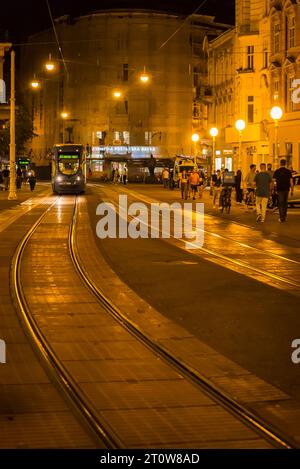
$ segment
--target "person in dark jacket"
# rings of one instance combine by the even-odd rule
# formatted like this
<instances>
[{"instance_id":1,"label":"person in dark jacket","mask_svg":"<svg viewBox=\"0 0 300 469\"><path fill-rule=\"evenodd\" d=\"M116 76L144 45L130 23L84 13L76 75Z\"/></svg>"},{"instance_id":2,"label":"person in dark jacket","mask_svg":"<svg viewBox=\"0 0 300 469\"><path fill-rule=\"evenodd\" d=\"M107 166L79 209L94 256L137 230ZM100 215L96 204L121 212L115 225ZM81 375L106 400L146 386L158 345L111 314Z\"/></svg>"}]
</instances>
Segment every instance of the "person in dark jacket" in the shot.
<instances>
[{"instance_id":1,"label":"person in dark jacket","mask_svg":"<svg viewBox=\"0 0 300 469\"><path fill-rule=\"evenodd\" d=\"M288 205L288 197L290 190L293 195L293 183L292 172L286 168L286 160L281 158L280 164L280 168L275 171L273 177L276 183L276 189L278 196L278 205L280 217L278 222L284 222L286 221Z\"/></svg>"},{"instance_id":2,"label":"person in dark jacket","mask_svg":"<svg viewBox=\"0 0 300 469\"><path fill-rule=\"evenodd\" d=\"M242 174L241 170L238 170L236 174L235 181L236 198L236 202L239 204L241 204L243 200L243 196L242 179Z\"/></svg>"}]
</instances>

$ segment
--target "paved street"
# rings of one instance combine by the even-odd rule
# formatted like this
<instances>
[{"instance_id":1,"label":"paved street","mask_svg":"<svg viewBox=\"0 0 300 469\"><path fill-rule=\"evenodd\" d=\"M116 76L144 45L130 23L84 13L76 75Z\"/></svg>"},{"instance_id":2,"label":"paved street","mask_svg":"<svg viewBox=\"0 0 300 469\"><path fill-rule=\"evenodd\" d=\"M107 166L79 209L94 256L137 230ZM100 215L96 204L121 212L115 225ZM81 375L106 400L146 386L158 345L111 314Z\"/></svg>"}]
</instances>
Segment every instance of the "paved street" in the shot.
<instances>
[{"instance_id":1,"label":"paved street","mask_svg":"<svg viewBox=\"0 0 300 469\"><path fill-rule=\"evenodd\" d=\"M74 422L65 407L65 382L72 382L75 394L68 395L71 400L80 394L94 422L100 422L113 445L129 447L267 448L273 442L247 428L212 397L208 397L165 362L156 349L150 351L124 328L124 321L156 347L162 348L185 367L249 412L257 416L282 434L288 443L297 446L300 439L298 422L300 414L298 367L291 362L291 343L300 328L298 309L300 272L299 265L300 250L296 227L299 222L297 208L284 226L276 224L275 214L269 214L269 226L256 226L254 214L236 206L230 215L222 216L211 208L210 196L205 192L205 243L202 249L187 251L179 239L99 239L96 235L96 206L103 201L117 204L119 195L126 194L129 202L178 201L180 192L165 190L160 186L134 185L90 184L84 196L52 196L49 184L40 184L33 196L24 188L19 199L26 203L12 207L2 196L0 218L2 225L0 236L2 253L1 320L0 336L7 344L8 362L2 382L2 425L7 433L6 418L14 414L3 447L47 447L56 444L57 434L46 440L40 420L41 392L50 398L46 416L53 428L53 411L57 416L57 425L63 428L68 420L69 430L60 441L64 447L91 447L99 441L97 433L86 429L90 424L78 413ZM45 213L26 242L20 261L12 257L18 243L30 227ZM62 403L35 360L35 355L60 392ZM11 263L13 271L20 271L19 283L8 283L8 270ZM90 281L99 294L106 296L104 304L87 290ZM28 421L21 416L22 411L31 418L31 435L21 429ZM115 315L123 314L120 324L108 316L107 301ZM24 361L19 355L23 353L32 379L24 374ZM17 390L24 405L17 408L14 403ZM21 293L27 303L13 302ZM216 418L225 424L215 427ZM59 377L62 372L66 375L61 383ZM293 231L286 229L293 223Z\"/></svg>"}]
</instances>

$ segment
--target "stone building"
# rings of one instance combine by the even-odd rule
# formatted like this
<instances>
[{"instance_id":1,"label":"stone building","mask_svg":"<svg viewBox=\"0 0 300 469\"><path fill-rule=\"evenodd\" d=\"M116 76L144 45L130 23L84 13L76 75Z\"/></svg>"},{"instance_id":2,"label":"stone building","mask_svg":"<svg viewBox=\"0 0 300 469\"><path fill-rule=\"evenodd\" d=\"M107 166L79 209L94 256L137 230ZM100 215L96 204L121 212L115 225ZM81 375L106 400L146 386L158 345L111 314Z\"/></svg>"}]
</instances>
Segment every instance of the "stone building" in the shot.
<instances>
[{"instance_id":1,"label":"stone building","mask_svg":"<svg viewBox=\"0 0 300 469\"><path fill-rule=\"evenodd\" d=\"M274 164L275 146L275 126L269 112L274 105L282 106L283 116L279 123L278 136L278 154L287 158L290 164L299 170L300 162L299 104L293 103L292 96L295 91L295 80L299 74L298 57L300 50L300 36L298 37L300 22L299 2L293 1L236 0L236 26L213 41L205 41L208 54L208 72L212 98L209 108L209 126L215 125L220 129L217 144L217 166L229 164L226 155L231 154L234 169L238 168L240 162L241 169L245 172L251 163L269 162ZM241 156L239 160L239 133L234 126L237 119L243 119L247 125L241 135L242 145Z\"/></svg>"},{"instance_id":2,"label":"stone building","mask_svg":"<svg viewBox=\"0 0 300 469\"><path fill-rule=\"evenodd\" d=\"M37 164L44 164L47 151L57 141L79 142L89 145L94 154L130 154L134 157L157 156L173 156L177 154L191 154L191 136L196 130L205 141L207 122L207 66L202 46L205 34L212 38L226 30L226 26L215 22L212 16L194 15L188 18L176 14L151 11L110 10L97 12L74 19L64 17L56 20L56 27L65 62L59 59L53 31L47 30L29 38L29 45L22 49L22 81L26 85L23 90L31 111L37 136L31 143L32 154ZM56 66L53 72L45 72L44 65L50 55ZM30 88L29 83L34 78L40 84L34 89ZM143 72L149 76L148 82L142 82L139 77ZM63 110L66 114L62 121L61 115ZM118 96L113 95L117 90Z\"/></svg>"}]
</instances>

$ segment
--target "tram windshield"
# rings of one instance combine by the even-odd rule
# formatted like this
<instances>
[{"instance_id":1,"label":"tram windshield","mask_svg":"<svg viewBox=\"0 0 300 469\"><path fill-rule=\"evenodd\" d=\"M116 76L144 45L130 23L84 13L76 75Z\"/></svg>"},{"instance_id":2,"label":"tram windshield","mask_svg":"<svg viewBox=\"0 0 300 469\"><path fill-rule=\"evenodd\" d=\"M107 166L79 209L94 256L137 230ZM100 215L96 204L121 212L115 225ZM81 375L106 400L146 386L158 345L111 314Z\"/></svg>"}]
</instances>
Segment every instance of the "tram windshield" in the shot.
<instances>
[{"instance_id":1,"label":"tram windshield","mask_svg":"<svg viewBox=\"0 0 300 469\"><path fill-rule=\"evenodd\" d=\"M59 171L63 174L68 175L73 175L77 173L79 169L80 165L80 160L78 154L74 155L65 155L61 154L60 156L59 154L58 167Z\"/></svg>"}]
</instances>

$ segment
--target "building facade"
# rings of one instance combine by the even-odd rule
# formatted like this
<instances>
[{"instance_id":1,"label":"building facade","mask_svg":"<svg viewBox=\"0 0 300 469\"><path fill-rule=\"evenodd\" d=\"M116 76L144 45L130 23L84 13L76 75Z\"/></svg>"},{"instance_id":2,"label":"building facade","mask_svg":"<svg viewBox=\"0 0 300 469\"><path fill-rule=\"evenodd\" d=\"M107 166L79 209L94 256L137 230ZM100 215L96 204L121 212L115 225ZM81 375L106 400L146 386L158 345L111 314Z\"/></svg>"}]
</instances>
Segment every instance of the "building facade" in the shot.
<instances>
[{"instance_id":1,"label":"building facade","mask_svg":"<svg viewBox=\"0 0 300 469\"><path fill-rule=\"evenodd\" d=\"M257 164L264 162L276 163L275 158L275 124L269 113L274 105L282 107L283 116L279 123L277 140L279 157L286 157L290 166L299 169L300 161L299 104L292 101L297 89L295 80L299 75L298 58L300 50L300 36L298 37L300 22L300 3L295 1L236 0L236 24L234 28L212 41L206 41L206 48L208 52L208 67L209 81L213 98L209 108L209 126L216 125L220 130L217 148L217 166L227 166L226 152L232 152L232 161L234 169L240 168L245 173L251 163ZM243 119L246 125L241 135L234 125L238 119ZM241 156L240 154L240 139L241 137Z\"/></svg>"},{"instance_id":2,"label":"building facade","mask_svg":"<svg viewBox=\"0 0 300 469\"><path fill-rule=\"evenodd\" d=\"M44 164L47 151L58 141L80 142L93 149L94 153L131 153L135 156L172 156L176 154L191 154L191 134L196 131L204 138L207 125L207 104L204 99L207 86L207 67L202 46L205 35L215 37L225 30L227 26L215 23L213 17L194 15L188 19L177 15L151 11L101 11L72 20L66 16L55 21L64 61L58 60L57 49L52 30L42 32L29 39L30 44L22 50L22 77L26 86L23 91L31 111L37 137L30 142L31 154L37 164ZM43 70L43 65L50 55L53 62L59 63L54 72L48 73ZM35 89L30 89L29 83L34 77L40 86ZM142 82L139 76L144 73L150 78L147 82ZM65 111L65 120L61 119L61 111Z\"/></svg>"}]
</instances>

